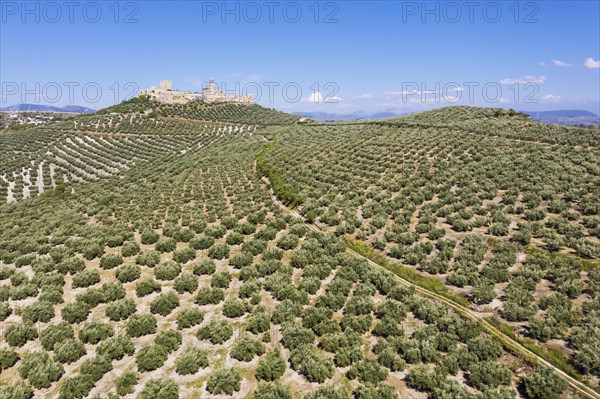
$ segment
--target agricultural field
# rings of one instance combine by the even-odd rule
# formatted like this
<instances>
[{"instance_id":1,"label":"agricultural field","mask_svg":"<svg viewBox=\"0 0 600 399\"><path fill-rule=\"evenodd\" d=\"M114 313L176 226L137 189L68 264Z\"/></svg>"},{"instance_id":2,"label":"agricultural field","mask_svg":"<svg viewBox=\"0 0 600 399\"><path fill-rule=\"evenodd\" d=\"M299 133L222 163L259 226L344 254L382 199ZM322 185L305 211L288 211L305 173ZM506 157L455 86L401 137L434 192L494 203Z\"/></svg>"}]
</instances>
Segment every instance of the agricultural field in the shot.
<instances>
[{"instance_id":1,"label":"agricultural field","mask_svg":"<svg viewBox=\"0 0 600 399\"><path fill-rule=\"evenodd\" d=\"M440 291L477 314L493 318L519 337L532 339L541 348L555 348L584 383L597 389L600 370L600 273L597 265L600 228L597 137L583 129L547 128L517 115L496 115L496 111L455 108L410 117L361 123L299 124L298 117L255 106L166 106L142 98L46 127L0 135L0 259L0 399L79 398L173 399L177 398L436 399L549 399L591 397L555 372L514 347L479 320L422 293L424 288ZM388 259L428 279L410 285L387 263ZM355 252L385 261L375 265Z\"/></svg>"},{"instance_id":2,"label":"agricultural field","mask_svg":"<svg viewBox=\"0 0 600 399\"><path fill-rule=\"evenodd\" d=\"M597 377L600 372L600 353L593 342L600 342L598 307L600 240L600 158L597 145L599 136L594 130L551 126L534 122L517 113L511 114L497 110L453 107L401 118L364 123L320 125L283 129L271 151L266 154L265 163L279 174L294 197L288 202L299 203L300 213L324 229L358 246L365 242L369 249L442 282L453 292L466 297L478 312L501 320L521 335L565 352L578 367Z\"/></svg>"}]
</instances>

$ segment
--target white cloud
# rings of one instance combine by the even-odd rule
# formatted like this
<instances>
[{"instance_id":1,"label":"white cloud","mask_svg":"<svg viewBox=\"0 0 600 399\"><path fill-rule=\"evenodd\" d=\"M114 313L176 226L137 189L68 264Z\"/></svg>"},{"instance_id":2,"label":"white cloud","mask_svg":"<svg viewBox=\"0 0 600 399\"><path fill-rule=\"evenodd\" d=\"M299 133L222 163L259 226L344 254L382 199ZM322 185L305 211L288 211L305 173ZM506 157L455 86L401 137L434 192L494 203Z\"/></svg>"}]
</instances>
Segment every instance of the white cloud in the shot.
<instances>
[{"instance_id":1,"label":"white cloud","mask_svg":"<svg viewBox=\"0 0 600 399\"><path fill-rule=\"evenodd\" d=\"M559 100L560 100L561 96L557 95L549 94L542 97L543 100L555 102Z\"/></svg>"},{"instance_id":2,"label":"white cloud","mask_svg":"<svg viewBox=\"0 0 600 399\"><path fill-rule=\"evenodd\" d=\"M360 94L353 97L351 98L356 99L368 99L372 97L372 95L367 93L365 94Z\"/></svg>"},{"instance_id":3,"label":"white cloud","mask_svg":"<svg viewBox=\"0 0 600 399\"><path fill-rule=\"evenodd\" d=\"M311 103L337 103L341 102L341 98L337 96L329 96L325 97L319 92L312 92L305 101Z\"/></svg>"},{"instance_id":4,"label":"white cloud","mask_svg":"<svg viewBox=\"0 0 600 399\"><path fill-rule=\"evenodd\" d=\"M524 76L526 77L518 78L505 78L501 80L500 81L501 84L515 84L513 83L524 84L531 83L540 84L544 83L547 79L545 76Z\"/></svg>"},{"instance_id":5,"label":"white cloud","mask_svg":"<svg viewBox=\"0 0 600 399\"><path fill-rule=\"evenodd\" d=\"M560 60L553 60L552 62L555 66L560 67L570 67L574 65Z\"/></svg>"},{"instance_id":6,"label":"white cloud","mask_svg":"<svg viewBox=\"0 0 600 399\"><path fill-rule=\"evenodd\" d=\"M323 98L320 92L312 92L306 100L308 102L317 103L321 103L323 100Z\"/></svg>"},{"instance_id":7,"label":"white cloud","mask_svg":"<svg viewBox=\"0 0 600 399\"><path fill-rule=\"evenodd\" d=\"M584 65L585 67L591 69L599 69L600 67L600 60L598 61L594 60L593 58L589 57L589 59L588 57L584 63Z\"/></svg>"},{"instance_id":8,"label":"white cloud","mask_svg":"<svg viewBox=\"0 0 600 399\"><path fill-rule=\"evenodd\" d=\"M539 62L538 65L542 67L545 67L546 65L546 63L544 62Z\"/></svg>"},{"instance_id":9,"label":"white cloud","mask_svg":"<svg viewBox=\"0 0 600 399\"><path fill-rule=\"evenodd\" d=\"M385 91L384 93L387 97L385 98L388 98L396 96L407 96L416 95L420 95L424 92L422 92L418 90L404 90L402 91Z\"/></svg>"}]
</instances>

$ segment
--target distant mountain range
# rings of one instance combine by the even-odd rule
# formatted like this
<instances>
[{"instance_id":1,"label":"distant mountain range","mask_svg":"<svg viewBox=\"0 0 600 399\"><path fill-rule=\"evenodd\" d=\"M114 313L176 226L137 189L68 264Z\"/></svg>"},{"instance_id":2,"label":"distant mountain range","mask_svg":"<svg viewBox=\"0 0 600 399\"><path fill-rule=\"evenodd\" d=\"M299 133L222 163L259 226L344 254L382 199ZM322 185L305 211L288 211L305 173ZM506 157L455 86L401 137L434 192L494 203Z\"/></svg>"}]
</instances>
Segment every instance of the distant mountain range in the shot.
<instances>
[{"instance_id":1,"label":"distant mountain range","mask_svg":"<svg viewBox=\"0 0 600 399\"><path fill-rule=\"evenodd\" d=\"M581 110L558 110L556 111L542 111L538 112L532 111L533 112L523 111L527 114L534 120L546 123L562 125L579 125L600 124L600 117L592 112Z\"/></svg>"},{"instance_id":2,"label":"distant mountain range","mask_svg":"<svg viewBox=\"0 0 600 399\"><path fill-rule=\"evenodd\" d=\"M410 114L410 112L406 113L398 113L391 111L385 111L374 113L369 113L365 111L359 111L348 114L341 114L322 112L294 112L292 113L300 116L318 121L331 121L352 120L356 120L379 119L396 117Z\"/></svg>"},{"instance_id":3,"label":"distant mountain range","mask_svg":"<svg viewBox=\"0 0 600 399\"><path fill-rule=\"evenodd\" d=\"M558 110L556 111L521 111L527 114L533 119L539 122L562 125L579 125L600 124L600 117L592 112L581 110ZM391 110L375 113L369 113L365 111L359 111L347 114L343 114L320 112L293 112L297 115L319 121L365 120L370 119L379 119L397 117L411 114L412 112L398 113Z\"/></svg>"},{"instance_id":4,"label":"distant mountain range","mask_svg":"<svg viewBox=\"0 0 600 399\"><path fill-rule=\"evenodd\" d=\"M61 107L57 107L48 105L34 104L29 104L23 103L15 105L2 108L0 108L0 111L20 111L43 112L57 112L80 113L93 113L97 110L81 106L73 105L69 105Z\"/></svg>"}]
</instances>

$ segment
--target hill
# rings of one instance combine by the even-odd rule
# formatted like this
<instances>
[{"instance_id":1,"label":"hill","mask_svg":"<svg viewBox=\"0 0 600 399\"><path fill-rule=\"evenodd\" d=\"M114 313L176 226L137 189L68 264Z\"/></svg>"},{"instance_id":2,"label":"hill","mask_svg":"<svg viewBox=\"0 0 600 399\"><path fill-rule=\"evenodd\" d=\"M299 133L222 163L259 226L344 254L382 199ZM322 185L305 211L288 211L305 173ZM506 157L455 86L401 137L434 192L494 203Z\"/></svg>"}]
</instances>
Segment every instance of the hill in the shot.
<instances>
[{"instance_id":1,"label":"hill","mask_svg":"<svg viewBox=\"0 0 600 399\"><path fill-rule=\"evenodd\" d=\"M105 108L97 113L102 115L114 113L121 113L125 114L134 113L142 113L153 116L187 119L207 121L227 122L262 125L284 125L298 122L299 116L285 113L274 109L266 108L256 104L247 105L247 104L224 103L207 104L200 100L190 102L186 104L166 104L151 100L143 96L134 98L111 107Z\"/></svg>"},{"instance_id":2,"label":"hill","mask_svg":"<svg viewBox=\"0 0 600 399\"><path fill-rule=\"evenodd\" d=\"M599 155L589 130L545 125L518 114L489 109L451 108L387 120L300 124L296 116L254 106L163 106L143 98L46 126L0 134L0 196L9 202L0 204L0 319L4 324L0 354L0 397L82 398L115 397L176 399L197 397L274 398L342 398L457 397L470 399L527 398L523 392L544 389L552 395L574 396L584 393L537 363L538 357L597 388L598 299Z\"/></svg>"}]
</instances>

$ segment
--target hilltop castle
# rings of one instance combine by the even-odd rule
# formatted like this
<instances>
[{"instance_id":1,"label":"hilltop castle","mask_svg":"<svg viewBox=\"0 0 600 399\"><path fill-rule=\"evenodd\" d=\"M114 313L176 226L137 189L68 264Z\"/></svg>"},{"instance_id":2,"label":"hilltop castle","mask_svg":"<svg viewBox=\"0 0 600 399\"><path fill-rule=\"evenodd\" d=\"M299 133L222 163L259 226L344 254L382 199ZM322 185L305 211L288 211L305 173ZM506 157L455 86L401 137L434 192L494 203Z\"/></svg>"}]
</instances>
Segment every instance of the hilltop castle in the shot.
<instances>
[{"instance_id":1,"label":"hilltop castle","mask_svg":"<svg viewBox=\"0 0 600 399\"><path fill-rule=\"evenodd\" d=\"M196 100L201 100L206 103L226 103L249 104L254 104L254 96L250 94L246 96L238 96L228 95L222 92L215 83L214 79L211 78L208 85L203 89L201 93L197 92L191 92L172 90L172 81L168 80L162 80L159 87L152 86L151 88L142 90L139 93L140 96L148 96L153 100L169 104L184 104Z\"/></svg>"}]
</instances>

